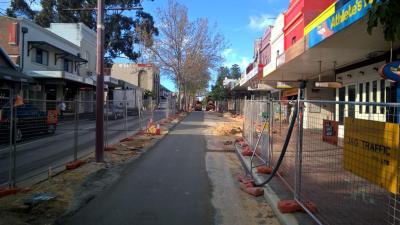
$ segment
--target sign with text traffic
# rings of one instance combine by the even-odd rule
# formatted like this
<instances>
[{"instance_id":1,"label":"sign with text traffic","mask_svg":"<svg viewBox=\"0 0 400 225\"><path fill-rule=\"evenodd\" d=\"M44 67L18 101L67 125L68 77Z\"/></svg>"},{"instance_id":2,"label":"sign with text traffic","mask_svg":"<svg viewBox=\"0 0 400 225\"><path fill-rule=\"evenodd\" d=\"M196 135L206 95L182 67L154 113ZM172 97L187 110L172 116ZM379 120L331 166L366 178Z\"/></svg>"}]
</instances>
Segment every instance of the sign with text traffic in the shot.
<instances>
[{"instance_id":1,"label":"sign with text traffic","mask_svg":"<svg viewBox=\"0 0 400 225\"><path fill-rule=\"evenodd\" d=\"M395 194L399 191L397 186L399 159L399 151L400 125L398 124L366 120L350 118L345 118L344 133L344 168L352 173L361 177Z\"/></svg>"}]
</instances>

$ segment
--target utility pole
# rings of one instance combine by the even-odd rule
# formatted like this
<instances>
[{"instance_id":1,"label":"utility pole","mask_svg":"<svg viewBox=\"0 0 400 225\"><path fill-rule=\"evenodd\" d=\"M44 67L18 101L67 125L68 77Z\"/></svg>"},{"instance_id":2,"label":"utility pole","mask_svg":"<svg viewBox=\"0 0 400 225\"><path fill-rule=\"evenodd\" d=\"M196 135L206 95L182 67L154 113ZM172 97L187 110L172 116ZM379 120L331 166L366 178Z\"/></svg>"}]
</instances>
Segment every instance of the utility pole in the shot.
<instances>
[{"instance_id":1,"label":"utility pole","mask_svg":"<svg viewBox=\"0 0 400 225\"><path fill-rule=\"evenodd\" d=\"M97 10L97 32L96 65L96 128L96 145L95 154L96 162L104 162L104 103L104 41L105 33L104 16L106 10L144 10L140 3L132 7L105 8L105 4L104 0L97 0L97 8L87 8L65 9L62 10L66 11L90 11Z\"/></svg>"},{"instance_id":2,"label":"utility pole","mask_svg":"<svg viewBox=\"0 0 400 225\"><path fill-rule=\"evenodd\" d=\"M96 147L95 152L96 162L104 162L104 106L103 108L104 100L104 33L105 29L104 22L104 9L105 5L104 0L97 0L97 38L96 71L97 81L96 90Z\"/></svg>"}]
</instances>

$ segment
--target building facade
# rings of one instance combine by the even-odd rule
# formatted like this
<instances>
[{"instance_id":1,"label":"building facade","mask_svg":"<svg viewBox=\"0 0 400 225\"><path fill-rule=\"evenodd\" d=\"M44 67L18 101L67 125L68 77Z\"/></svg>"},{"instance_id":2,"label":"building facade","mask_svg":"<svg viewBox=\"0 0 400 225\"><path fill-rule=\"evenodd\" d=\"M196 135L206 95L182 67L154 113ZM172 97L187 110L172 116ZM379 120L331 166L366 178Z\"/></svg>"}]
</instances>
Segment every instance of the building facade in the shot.
<instances>
[{"instance_id":1,"label":"building facade","mask_svg":"<svg viewBox=\"0 0 400 225\"><path fill-rule=\"evenodd\" d=\"M111 77L122 80L135 85L141 88L145 91L150 91L153 97L158 103L160 98L160 71L155 65L151 64L144 64L122 63L117 63L112 65L111 72Z\"/></svg>"},{"instance_id":2,"label":"building facade","mask_svg":"<svg viewBox=\"0 0 400 225\"><path fill-rule=\"evenodd\" d=\"M325 1L317 0L290 0L289 6L287 10L284 14L284 20L285 27L284 25L285 45L285 51L291 47L297 42L303 39L304 35L304 30L305 26L315 19L318 15L337 0L323 0Z\"/></svg>"},{"instance_id":3,"label":"building facade","mask_svg":"<svg viewBox=\"0 0 400 225\"><path fill-rule=\"evenodd\" d=\"M92 43L92 46L83 48L75 43L76 40L66 34L76 32L72 29L65 28L63 33L54 33L52 29L46 29L26 19L18 18L0 17L0 27L1 31L8 34L8 37L0 37L0 44L24 73L34 78L38 81L35 86L28 89L24 89L23 95L25 99L47 100L47 102L42 107L44 110L55 105L57 101L70 101L77 100L86 101L93 100L94 79L87 75L89 73L82 74L84 70L94 72L94 59L89 65L89 61L82 57L82 52L87 51L93 51L93 44L95 40L89 38L85 41ZM67 103L67 108L66 112L74 111L74 105ZM83 107L79 110L88 112L93 111L93 107ZM68 39L64 39L65 34Z\"/></svg>"}]
</instances>

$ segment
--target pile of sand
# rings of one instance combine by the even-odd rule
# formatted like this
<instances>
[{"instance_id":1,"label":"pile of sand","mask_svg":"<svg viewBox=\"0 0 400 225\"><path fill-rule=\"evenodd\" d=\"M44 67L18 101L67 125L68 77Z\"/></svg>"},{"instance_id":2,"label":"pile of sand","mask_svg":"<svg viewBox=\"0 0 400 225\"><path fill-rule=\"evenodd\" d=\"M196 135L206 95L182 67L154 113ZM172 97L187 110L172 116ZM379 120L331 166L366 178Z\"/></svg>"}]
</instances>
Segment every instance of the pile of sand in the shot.
<instances>
[{"instance_id":1,"label":"pile of sand","mask_svg":"<svg viewBox=\"0 0 400 225\"><path fill-rule=\"evenodd\" d=\"M228 136L242 133L242 128L234 124L228 123L222 123L218 125L212 130L214 130L214 134L224 136Z\"/></svg>"}]
</instances>

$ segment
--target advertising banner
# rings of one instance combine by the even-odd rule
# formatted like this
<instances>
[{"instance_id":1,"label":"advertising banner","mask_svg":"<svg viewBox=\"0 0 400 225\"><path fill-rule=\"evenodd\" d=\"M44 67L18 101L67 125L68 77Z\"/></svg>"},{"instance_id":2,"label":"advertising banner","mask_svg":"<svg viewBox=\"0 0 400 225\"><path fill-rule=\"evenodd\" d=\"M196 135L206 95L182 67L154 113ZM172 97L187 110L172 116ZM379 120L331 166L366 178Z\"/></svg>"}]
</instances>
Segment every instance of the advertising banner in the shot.
<instances>
[{"instance_id":1,"label":"advertising banner","mask_svg":"<svg viewBox=\"0 0 400 225\"><path fill-rule=\"evenodd\" d=\"M373 0L351 0L340 8L335 10L335 13L322 22L308 33L308 49L316 45L321 42L325 39L329 37L347 27L358 20L365 16L371 7Z\"/></svg>"},{"instance_id":2,"label":"advertising banner","mask_svg":"<svg viewBox=\"0 0 400 225\"><path fill-rule=\"evenodd\" d=\"M366 120L350 118L345 118L344 131L344 168L352 173L365 179L385 189L394 194L399 192L397 184L399 162L398 164L399 152L400 125L398 124Z\"/></svg>"},{"instance_id":3,"label":"advertising banner","mask_svg":"<svg viewBox=\"0 0 400 225\"><path fill-rule=\"evenodd\" d=\"M329 143L333 145L338 145L338 122L336 121L327 120L323 120L323 138L322 136L323 141Z\"/></svg>"}]
</instances>

